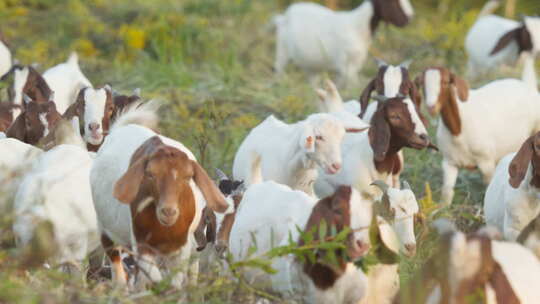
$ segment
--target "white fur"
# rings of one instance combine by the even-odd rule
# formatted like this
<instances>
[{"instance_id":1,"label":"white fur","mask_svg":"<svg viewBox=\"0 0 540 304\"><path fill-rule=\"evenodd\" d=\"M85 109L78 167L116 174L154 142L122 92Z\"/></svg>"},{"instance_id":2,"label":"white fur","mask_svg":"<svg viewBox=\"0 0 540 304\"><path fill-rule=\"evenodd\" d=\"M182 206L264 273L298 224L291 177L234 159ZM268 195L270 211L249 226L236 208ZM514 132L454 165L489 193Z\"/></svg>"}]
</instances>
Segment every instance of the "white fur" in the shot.
<instances>
[{"instance_id":1,"label":"white fur","mask_svg":"<svg viewBox=\"0 0 540 304\"><path fill-rule=\"evenodd\" d=\"M289 233L294 241L298 241L299 236L297 228L304 229L308 219L317 200L300 191L296 191L271 181L252 185L245 193L236 216L236 220L231 232L230 243L230 249L235 260L241 260L246 258L248 249L254 239L256 243L255 257L260 255L277 246L288 245ZM307 303L355 303L365 295L366 289L366 278L362 271L358 269L351 264L347 266L345 273L333 286L326 290L318 290L302 270L302 265L292 256L285 256L274 259L272 266L279 272L273 275L265 274L258 270L246 270L247 280L270 285L272 289L289 298L299 299ZM371 202L362 198L354 189L350 200L351 212L351 229L370 226L371 218ZM355 233L355 238L369 245L369 237L367 229Z\"/></svg>"},{"instance_id":2,"label":"white fur","mask_svg":"<svg viewBox=\"0 0 540 304\"><path fill-rule=\"evenodd\" d=\"M469 77L477 77L490 70L505 64L507 65L515 63L519 58L517 42L512 42L504 49L494 55L490 55L500 38L508 32L522 25L519 22L509 19L494 15L487 14L479 17L468 33L465 40L465 48L469 58L468 65L468 72ZM525 25L531 36L533 47L532 53L535 54L540 50L540 18L536 17L525 17L524 20Z\"/></svg>"},{"instance_id":3,"label":"white fur","mask_svg":"<svg viewBox=\"0 0 540 304\"><path fill-rule=\"evenodd\" d=\"M453 136L440 118L437 130L437 144L443 156L443 176L442 201L451 204L458 172L458 168L471 167L478 167L484 177L484 181L487 185L490 181L498 161L507 154L518 150L522 143L532 134L540 129L540 96L525 83L515 79L504 79L491 82L477 89L469 90L469 99L462 103L457 95L457 104L461 122L462 130L458 136ZM431 74L426 73L425 82L426 87L435 86L429 83L439 81L436 77L432 79L426 76ZM501 119L512 123L501 123Z\"/></svg>"},{"instance_id":4,"label":"white fur","mask_svg":"<svg viewBox=\"0 0 540 304\"><path fill-rule=\"evenodd\" d=\"M4 76L7 72L8 73L12 66L12 56L11 52L7 46L4 43L0 41L0 77Z\"/></svg>"},{"instance_id":5,"label":"white fur","mask_svg":"<svg viewBox=\"0 0 540 304\"><path fill-rule=\"evenodd\" d=\"M48 135L49 133L49 126L47 118L47 113L41 113L43 114L39 114L39 119L42 124L44 128L43 134L42 137L44 137Z\"/></svg>"},{"instance_id":6,"label":"white fur","mask_svg":"<svg viewBox=\"0 0 540 304\"><path fill-rule=\"evenodd\" d=\"M399 93L399 89L403 81L401 67L397 66L388 65L388 66L383 76L384 88L384 96L389 97L395 97Z\"/></svg>"},{"instance_id":7,"label":"white fur","mask_svg":"<svg viewBox=\"0 0 540 304\"><path fill-rule=\"evenodd\" d=\"M29 69L28 67L24 67L20 69L18 68L14 69L14 80L13 87L15 96L14 97L13 103L23 106L23 89L27 81L29 74Z\"/></svg>"},{"instance_id":8,"label":"white fur","mask_svg":"<svg viewBox=\"0 0 540 304\"><path fill-rule=\"evenodd\" d=\"M284 14L274 18L277 29L277 38L275 66L276 73L283 73L288 61L292 62L309 73L321 71L336 71L339 75L341 84L349 83L354 84L358 82L358 73L365 61L372 38L370 27L370 21L374 12L372 3L366 0L357 8L351 11L341 12L335 12L318 4L301 2L291 5ZM405 12L412 15L412 7L408 0L400 1Z\"/></svg>"},{"instance_id":9,"label":"white fur","mask_svg":"<svg viewBox=\"0 0 540 304\"><path fill-rule=\"evenodd\" d=\"M194 155L181 143L167 137L159 135L147 128L133 124L125 126L119 124L115 124L109 136L106 137L98 152L90 173L90 179L93 197L97 215L100 233L105 234L118 245L131 247L132 243L131 216L129 205L120 202L113 197L113 189L115 184L128 168L131 157L137 148L148 139L156 135L160 137L164 144L174 147L184 152L192 160L196 161ZM192 223L190 224L188 241L179 251L162 258L168 263L172 263L175 267L179 267L191 257L194 242L193 233L200 219L202 209L206 206L206 202L200 190L192 179L190 184L194 194L196 205L196 213ZM180 271L175 277L173 283L178 287L184 283L185 272ZM152 263L147 263L147 272L159 274L162 269L156 269ZM139 260L151 259L151 256L142 256ZM155 280L159 280L161 276L156 275Z\"/></svg>"},{"instance_id":10,"label":"white fur","mask_svg":"<svg viewBox=\"0 0 540 304\"><path fill-rule=\"evenodd\" d=\"M58 113L63 114L70 105L75 102L80 89L87 87L93 87L89 80L85 77L79 67L77 54L74 51L70 56L66 62L57 65L47 70L43 75L43 77L49 86L51 90L55 92L55 101Z\"/></svg>"},{"instance_id":11,"label":"white fur","mask_svg":"<svg viewBox=\"0 0 540 304\"><path fill-rule=\"evenodd\" d=\"M430 69L425 72L425 78L430 80L425 83L425 90L424 88L425 96L425 100L427 107L431 107L435 106L438 100L441 89L441 72L437 69Z\"/></svg>"},{"instance_id":12,"label":"white fur","mask_svg":"<svg viewBox=\"0 0 540 304\"><path fill-rule=\"evenodd\" d=\"M21 183L14 202L15 218L13 230L17 240L18 246L24 246L30 242L37 224L42 221L50 221L53 225L54 236L58 249L56 256L51 257L55 263L74 262L80 262L93 250L99 245L99 239L97 233L97 223L90 190L89 173L92 162L92 158L86 150L72 145L60 145L49 151L42 154L31 171L27 173Z\"/></svg>"},{"instance_id":13,"label":"white fur","mask_svg":"<svg viewBox=\"0 0 540 304\"><path fill-rule=\"evenodd\" d=\"M540 213L540 189L529 184L532 177L532 167L530 164L525 177L517 189L513 188L509 183L509 166L516 153L512 153L502 158L497 167L493 179L487 188L484 203L484 212L487 224L498 228L503 232L504 238L511 241L515 241L522 229Z\"/></svg>"},{"instance_id":14,"label":"white fur","mask_svg":"<svg viewBox=\"0 0 540 304\"><path fill-rule=\"evenodd\" d=\"M233 166L233 176L235 180L249 181L250 167L253 161L254 152L262 157L262 176L264 180L271 180L288 185L294 189L301 190L309 194L313 194L312 184L317 176L317 166L330 173L336 172L332 165L341 166L341 156L340 145L345 133L345 127L335 116L327 114L312 114L306 119L294 124L286 124L271 115L251 131L240 146L236 154ZM352 122L356 125L346 126L353 128L363 128L368 126L359 119ZM317 140L318 136L323 137Z\"/></svg>"},{"instance_id":15,"label":"white fur","mask_svg":"<svg viewBox=\"0 0 540 304\"><path fill-rule=\"evenodd\" d=\"M104 114L107 98L107 89L105 88L97 89L89 88L84 91L84 127L85 129L84 140L89 143L95 145L100 145L103 139L103 128L102 121ZM90 124L95 124L99 125L98 129L94 131L90 130ZM93 135L93 131L95 134Z\"/></svg>"}]
</instances>

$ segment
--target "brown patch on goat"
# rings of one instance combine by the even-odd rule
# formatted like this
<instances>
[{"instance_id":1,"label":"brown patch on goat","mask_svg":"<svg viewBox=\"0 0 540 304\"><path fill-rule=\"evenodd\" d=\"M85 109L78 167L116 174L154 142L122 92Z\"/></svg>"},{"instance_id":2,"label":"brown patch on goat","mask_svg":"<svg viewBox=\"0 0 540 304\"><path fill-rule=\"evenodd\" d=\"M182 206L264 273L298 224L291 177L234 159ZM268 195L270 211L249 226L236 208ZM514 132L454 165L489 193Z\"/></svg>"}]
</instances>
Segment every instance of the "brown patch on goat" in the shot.
<instances>
[{"instance_id":1,"label":"brown patch on goat","mask_svg":"<svg viewBox=\"0 0 540 304\"><path fill-rule=\"evenodd\" d=\"M44 134L45 128L39 116L44 114L48 124L49 133L53 130L61 118L60 114L56 110L55 103L51 101L43 103L37 103L32 101L27 106L24 112L20 114L7 130L6 135L8 137L15 138L28 144L35 145L43 138Z\"/></svg>"},{"instance_id":2,"label":"brown patch on goat","mask_svg":"<svg viewBox=\"0 0 540 304\"><path fill-rule=\"evenodd\" d=\"M409 19L402 8L399 0L371 0L372 6L373 4L374 13L370 21L370 28L372 35L377 31L378 26L381 21L387 22L399 27L404 27L409 23Z\"/></svg>"},{"instance_id":3,"label":"brown patch on goat","mask_svg":"<svg viewBox=\"0 0 540 304\"><path fill-rule=\"evenodd\" d=\"M397 162L399 162L399 158L397 154L403 147L411 147L417 149L423 149L429 145L429 139L427 137L421 137L414 133L415 127L407 106L400 96L395 98L391 98L383 102L378 102L378 107L371 120L371 127L368 132L369 140L371 146L374 152L374 162L375 166L379 172L393 172Z\"/></svg>"},{"instance_id":4,"label":"brown patch on goat","mask_svg":"<svg viewBox=\"0 0 540 304\"><path fill-rule=\"evenodd\" d=\"M18 105L12 104L6 104L0 103L0 132L5 132L13 122L13 110L16 109L20 109L22 108Z\"/></svg>"},{"instance_id":5,"label":"brown patch on goat","mask_svg":"<svg viewBox=\"0 0 540 304\"><path fill-rule=\"evenodd\" d=\"M104 249L106 254L110 260L111 266L114 270L114 272L118 277L122 277L127 283L128 279L128 276L123 266L121 256L121 251L120 247L115 247L113 241L105 234L101 234L101 244Z\"/></svg>"},{"instance_id":6,"label":"brown patch on goat","mask_svg":"<svg viewBox=\"0 0 540 304\"><path fill-rule=\"evenodd\" d=\"M532 166L532 173L533 175L531 179L530 185L540 189L540 131L534 135L528 138L522 145L517 153L512 160L509 166L509 183L514 188L518 188L525 177L530 163Z\"/></svg>"},{"instance_id":7,"label":"brown patch on goat","mask_svg":"<svg viewBox=\"0 0 540 304\"><path fill-rule=\"evenodd\" d=\"M434 69L439 70L441 77L440 91L437 102L435 112L439 107L443 122L453 136L461 135L462 126L457 100L458 96L460 101L465 102L468 100L469 91L469 87L466 81L452 73L447 68L441 67L433 67L426 70ZM420 86L424 86L425 76L425 72L414 81Z\"/></svg>"},{"instance_id":8,"label":"brown patch on goat","mask_svg":"<svg viewBox=\"0 0 540 304\"><path fill-rule=\"evenodd\" d=\"M525 25L523 25L515 29L509 31L502 36L497 43L493 49L490 54L492 56L496 54L507 47L511 42L516 42L518 47L518 54L520 54L524 51L530 51L533 49L532 40L531 36Z\"/></svg>"},{"instance_id":9,"label":"brown patch on goat","mask_svg":"<svg viewBox=\"0 0 540 304\"><path fill-rule=\"evenodd\" d=\"M113 98L114 109L111 115L111 120L114 121L123 110L134 103L141 100L141 97L137 95L130 95L132 96L124 95L118 95Z\"/></svg>"},{"instance_id":10,"label":"brown patch on goat","mask_svg":"<svg viewBox=\"0 0 540 304\"><path fill-rule=\"evenodd\" d=\"M36 71L32 66L28 66L29 72L27 80L23 88L22 93L27 95L29 97L34 101L39 103L44 102L50 101L51 97L52 91L40 73ZM25 106L23 101L23 107Z\"/></svg>"},{"instance_id":11,"label":"brown patch on goat","mask_svg":"<svg viewBox=\"0 0 540 304\"><path fill-rule=\"evenodd\" d=\"M350 206L351 188L347 186L340 186L332 196L319 200L313 209L307 223L304 231L313 233L314 240L319 240L319 228L322 221L326 222L328 228L332 226L336 227L338 233L347 227L350 227ZM336 254L338 261L338 265L329 265L320 260L326 255L326 250L317 250L316 255L317 262L313 263L306 259L303 269L304 273L309 276L317 288L324 290L332 287L338 278L342 275L346 268L347 256L346 251L337 249ZM352 247L352 232L348 237L348 248ZM327 229L327 236L330 236L331 229ZM298 246L304 245L303 240L300 240Z\"/></svg>"}]
</instances>

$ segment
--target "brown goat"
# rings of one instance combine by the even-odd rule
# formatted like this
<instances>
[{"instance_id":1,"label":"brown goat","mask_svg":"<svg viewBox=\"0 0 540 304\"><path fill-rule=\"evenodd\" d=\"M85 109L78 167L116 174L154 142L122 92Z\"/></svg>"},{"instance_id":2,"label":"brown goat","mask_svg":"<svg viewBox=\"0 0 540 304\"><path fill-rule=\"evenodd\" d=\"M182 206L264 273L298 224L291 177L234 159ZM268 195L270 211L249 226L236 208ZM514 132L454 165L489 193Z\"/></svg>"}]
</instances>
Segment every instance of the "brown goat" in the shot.
<instances>
[{"instance_id":1,"label":"brown goat","mask_svg":"<svg viewBox=\"0 0 540 304\"><path fill-rule=\"evenodd\" d=\"M7 131L6 136L8 137L15 138L28 144L35 145L53 129L60 120L61 116L56 110L56 106L54 102L50 101L43 103L38 103L30 100L26 102L26 107L25 111L21 113L11 125Z\"/></svg>"}]
</instances>

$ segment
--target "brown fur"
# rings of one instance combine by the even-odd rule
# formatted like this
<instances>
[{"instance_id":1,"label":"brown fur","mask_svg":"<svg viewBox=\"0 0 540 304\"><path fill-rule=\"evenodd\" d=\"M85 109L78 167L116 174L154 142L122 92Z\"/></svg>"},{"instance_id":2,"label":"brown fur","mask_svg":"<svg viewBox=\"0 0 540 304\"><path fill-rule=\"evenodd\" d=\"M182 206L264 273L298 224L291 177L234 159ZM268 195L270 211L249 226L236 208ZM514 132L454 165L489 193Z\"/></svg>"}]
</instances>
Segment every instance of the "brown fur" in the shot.
<instances>
[{"instance_id":1,"label":"brown fur","mask_svg":"<svg viewBox=\"0 0 540 304\"><path fill-rule=\"evenodd\" d=\"M374 164L379 172L385 172L389 173L397 170L396 165L399 161L397 154L403 147L410 147L418 149L424 148L428 146L429 142L428 138L423 139L414 133L414 126L407 105L403 102L400 96L395 98L391 98L383 102L378 102L378 107L371 120L371 127L368 133L370 144L374 152Z\"/></svg>"},{"instance_id":2,"label":"brown fur","mask_svg":"<svg viewBox=\"0 0 540 304\"><path fill-rule=\"evenodd\" d=\"M371 0L374 8L374 14L370 22L370 28L372 35L377 30L378 26L381 21L387 22L399 27L404 27L409 23L409 19L401 7L399 0Z\"/></svg>"},{"instance_id":3,"label":"brown fur","mask_svg":"<svg viewBox=\"0 0 540 304\"><path fill-rule=\"evenodd\" d=\"M194 233L194 236L197 243L197 251L201 251L205 249L206 245L209 243L215 243L217 225L216 221L216 217L213 211L206 206L203 210L199 223Z\"/></svg>"},{"instance_id":4,"label":"brown fur","mask_svg":"<svg viewBox=\"0 0 540 304\"><path fill-rule=\"evenodd\" d=\"M494 55L500 51L504 49L512 42L516 42L518 46L518 54L520 54L524 51L531 51L533 47L532 43L532 39L530 34L525 25L523 25L506 33L501 37L494 48L489 55Z\"/></svg>"},{"instance_id":5,"label":"brown fur","mask_svg":"<svg viewBox=\"0 0 540 304\"><path fill-rule=\"evenodd\" d=\"M114 108L113 112L111 116L111 120L114 121L123 110L130 105L136 102L141 100L141 98L137 95L133 95L129 96L125 95L117 95L119 96L114 96L113 100Z\"/></svg>"},{"instance_id":6,"label":"brown fur","mask_svg":"<svg viewBox=\"0 0 540 304\"><path fill-rule=\"evenodd\" d=\"M22 92L31 98L34 102L46 102L51 100L52 91L49 87L44 78L32 67L28 65L29 72L26 84L24 86ZM25 106L24 103L23 101L23 106Z\"/></svg>"},{"instance_id":7,"label":"brown fur","mask_svg":"<svg viewBox=\"0 0 540 304\"><path fill-rule=\"evenodd\" d=\"M323 219L329 227L334 226L338 233L346 227L350 227L350 206L351 188L346 186L340 186L333 195L320 200L313 209L305 228L305 232L313 231L314 240L319 240L319 227ZM307 259L304 265L303 271L309 276L317 288L324 290L332 287L335 282L343 273L345 269L347 260L346 252L339 250L336 253L338 260L338 265L328 265L320 259L327 253L323 250L318 250L316 254L317 260L314 264ZM348 238L348 247L352 246L352 233ZM327 228L327 236L329 236L331 229ZM305 244L300 239L299 246Z\"/></svg>"},{"instance_id":8,"label":"brown fur","mask_svg":"<svg viewBox=\"0 0 540 304\"><path fill-rule=\"evenodd\" d=\"M6 132L6 131L12 123L13 121L13 110L16 108L21 108L19 105L9 104L0 103L0 132Z\"/></svg>"},{"instance_id":9,"label":"brown fur","mask_svg":"<svg viewBox=\"0 0 540 304\"><path fill-rule=\"evenodd\" d=\"M540 131L534 135L528 138L522 145L517 153L512 160L509 166L509 183L514 188L518 188L525 177L530 163L533 169L532 171L533 175L531 180L530 185L540 189Z\"/></svg>"},{"instance_id":10,"label":"brown fur","mask_svg":"<svg viewBox=\"0 0 540 304\"><path fill-rule=\"evenodd\" d=\"M18 116L8 129L6 133L7 137L15 138L19 140L32 145L36 145L44 135L44 127L39 119L39 115L46 113L46 117L48 124L49 132L51 132L59 121L61 117L57 111L54 102L51 101L43 103L37 103L32 101L27 106L25 111Z\"/></svg>"}]
</instances>

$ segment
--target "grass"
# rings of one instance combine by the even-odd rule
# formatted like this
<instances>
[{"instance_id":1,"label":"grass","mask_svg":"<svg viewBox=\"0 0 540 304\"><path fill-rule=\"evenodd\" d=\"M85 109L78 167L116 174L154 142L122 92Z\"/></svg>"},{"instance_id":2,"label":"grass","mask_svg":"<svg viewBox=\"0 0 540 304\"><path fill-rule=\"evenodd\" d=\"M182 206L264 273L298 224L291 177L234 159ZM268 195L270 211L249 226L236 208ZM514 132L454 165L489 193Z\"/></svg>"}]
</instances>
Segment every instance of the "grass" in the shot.
<instances>
[{"instance_id":1,"label":"grass","mask_svg":"<svg viewBox=\"0 0 540 304\"><path fill-rule=\"evenodd\" d=\"M274 35L268 28L268 22L274 14L283 10L288 1L234 0L168 0L154 1L98 0L90 2L78 0L1 0L0 5L1 29L10 41L16 57L24 64L39 63L41 71L66 59L71 50L79 51L82 69L95 86L108 83L121 93L140 86L144 99L156 98L164 101L161 125L163 133L182 142L191 149L209 172L216 167L230 173L235 151L249 130L270 114L290 122L299 120L316 111L317 98L304 75L293 67L289 67L286 76L277 79L273 73ZM411 70L413 75L430 65L446 65L463 75L466 60L462 45L466 31L474 21L483 1L440 1L449 6L443 15L435 1L412 1L417 8L417 17L411 25L403 29L384 26L379 29L370 54L392 63L413 59ZM157 286L147 294L126 296L122 290L115 290L106 282L86 284L82 278L70 279L55 270L21 271L17 250L5 245L0 251L0 303L103 303L174 302L181 295L164 286ZM441 155L430 151L417 151L405 149L406 164L403 176L411 185L417 197L427 207L434 206L440 195L441 175ZM483 221L478 215L485 189L478 172L462 172L459 176L453 205L438 211L437 215L453 218L463 230L475 229ZM222 268L218 267L204 274L197 286L189 286L188 291L192 303L251 302L255 296L253 291L229 276L224 276ZM407 280L430 254L433 236L428 234L420 243L418 254L412 259L401 259L402 280ZM356 98L377 68L371 60L362 71L360 85L341 93L345 97ZM503 75L519 76L520 68L487 76L472 83L473 88ZM2 237L9 233L9 218L0 224ZM433 138L437 119L431 118L429 131ZM539 7L531 4L518 7L532 11ZM433 191L433 198L426 196L426 182Z\"/></svg>"}]
</instances>

